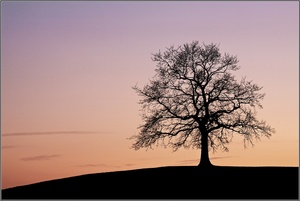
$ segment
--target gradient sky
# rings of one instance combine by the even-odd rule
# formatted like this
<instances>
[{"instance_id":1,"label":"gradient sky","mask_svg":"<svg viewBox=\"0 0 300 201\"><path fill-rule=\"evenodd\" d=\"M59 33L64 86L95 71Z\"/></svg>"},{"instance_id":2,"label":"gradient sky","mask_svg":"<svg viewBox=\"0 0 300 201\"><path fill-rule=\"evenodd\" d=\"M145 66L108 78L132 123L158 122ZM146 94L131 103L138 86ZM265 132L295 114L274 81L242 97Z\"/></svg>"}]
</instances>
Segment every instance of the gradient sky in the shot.
<instances>
[{"instance_id":1,"label":"gradient sky","mask_svg":"<svg viewBox=\"0 0 300 201\"><path fill-rule=\"evenodd\" d=\"M229 152L210 153L211 162L216 165L239 166L298 166L299 160L298 114L299 106L299 7L298 1L250 2L207 2L203 1L183 2L178 1L170 2L149 1L111 2L94 1L90 2L73 1L61 2L17 2L1 1L1 120L2 188L10 187L58 178L91 173L164 166L195 165L199 164L200 150L180 150L174 153L169 149L142 150L136 151L130 148L132 142L126 138L138 133L137 127L141 124L139 97L131 87L135 85L142 86L154 75L155 63L151 61L151 55L172 45L179 45L197 40L201 43L218 43L222 53L227 52L238 57L241 69L236 73L237 77L244 76L265 88L261 91L267 95L263 102L264 109L258 111L258 116L277 130L270 140L265 138L255 144L255 148L244 149L241 137L235 137L229 147Z\"/></svg>"}]
</instances>

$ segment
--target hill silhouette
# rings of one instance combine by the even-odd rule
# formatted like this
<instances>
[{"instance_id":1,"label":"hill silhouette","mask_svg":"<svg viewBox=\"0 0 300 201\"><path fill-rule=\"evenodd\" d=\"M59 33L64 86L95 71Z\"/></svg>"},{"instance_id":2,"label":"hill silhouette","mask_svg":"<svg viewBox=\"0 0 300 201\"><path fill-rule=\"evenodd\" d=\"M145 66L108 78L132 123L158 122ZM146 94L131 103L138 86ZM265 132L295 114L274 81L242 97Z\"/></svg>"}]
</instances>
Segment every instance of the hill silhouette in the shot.
<instances>
[{"instance_id":1,"label":"hill silhouette","mask_svg":"<svg viewBox=\"0 0 300 201\"><path fill-rule=\"evenodd\" d=\"M53 180L27 185L5 189L2 190L2 198L5 199L298 199L298 167L227 167L215 166L209 170L202 169L194 166L172 166L168 167L147 168L132 170L102 173L90 174Z\"/></svg>"}]
</instances>

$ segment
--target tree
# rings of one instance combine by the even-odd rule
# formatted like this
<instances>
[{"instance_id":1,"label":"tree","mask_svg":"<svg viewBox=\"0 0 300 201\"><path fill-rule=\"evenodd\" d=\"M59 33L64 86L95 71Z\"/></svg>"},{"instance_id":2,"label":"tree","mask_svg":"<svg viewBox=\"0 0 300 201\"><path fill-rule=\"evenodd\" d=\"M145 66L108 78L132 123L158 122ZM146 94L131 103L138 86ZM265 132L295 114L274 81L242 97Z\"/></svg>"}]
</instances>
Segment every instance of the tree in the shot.
<instances>
[{"instance_id":1,"label":"tree","mask_svg":"<svg viewBox=\"0 0 300 201\"><path fill-rule=\"evenodd\" d=\"M164 147L171 146L175 152L179 147L189 148L189 147L201 149L201 153L199 167L210 167L212 165L209 159L209 149L214 151L219 148L225 151L229 151L227 146L231 141L234 134L241 134L244 138L244 146L252 145L255 139L259 140L263 136L269 138L275 131L263 121L258 120L256 116L256 108L262 108L261 101L266 95L258 92L263 88L243 78L238 82L235 78L232 72L239 69L237 57L227 54L221 55L217 44L200 45L198 41L193 41L192 43L177 47L172 46L167 48L165 52L159 52L153 55L152 60L157 63L156 74L150 81L150 83L141 88L134 86L133 88L142 98L139 103L142 105L143 112L142 116L144 124L139 126L140 132L130 138L136 140L132 146L136 150L142 148L152 148L152 146L162 144Z\"/></svg>"}]
</instances>

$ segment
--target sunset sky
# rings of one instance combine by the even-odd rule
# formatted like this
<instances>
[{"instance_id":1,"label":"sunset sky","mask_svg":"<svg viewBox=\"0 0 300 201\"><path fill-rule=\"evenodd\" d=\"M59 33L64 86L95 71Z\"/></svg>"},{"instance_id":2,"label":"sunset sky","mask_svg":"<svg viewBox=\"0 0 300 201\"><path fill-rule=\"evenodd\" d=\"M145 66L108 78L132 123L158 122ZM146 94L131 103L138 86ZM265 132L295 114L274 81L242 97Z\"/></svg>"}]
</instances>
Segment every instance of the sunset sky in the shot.
<instances>
[{"instance_id":1,"label":"sunset sky","mask_svg":"<svg viewBox=\"0 0 300 201\"><path fill-rule=\"evenodd\" d=\"M176 152L160 147L148 151L144 149L136 151L130 148L132 142L127 138L139 132L137 128L142 122L139 101L139 97L132 88L136 84L143 87L155 73L155 64L151 59L152 54L172 45L176 46L195 41L219 44L220 52L237 55L241 69L235 73L237 78L244 76L263 87L262 92L266 94L263 104L264 108L258 111L258 118L265 120L277 131L270 139L263 138L252 147L244 150L242 138L237 136L229 146L229 152L210 153L211 162L216 165L237 166L298 166L299 160L299 18L299 1L247 2L197 1L185 2L181 1L167 2L152 1L144 2L133 1L125 2L117 1L107 2L97 1L85 2L81 1L17 2L1 1L1 130L2 188L17 186L53 179L91 173L165 166L198 165L200 157L200 150L188 149L181 149Z\"/></svg>"}]
</instances>

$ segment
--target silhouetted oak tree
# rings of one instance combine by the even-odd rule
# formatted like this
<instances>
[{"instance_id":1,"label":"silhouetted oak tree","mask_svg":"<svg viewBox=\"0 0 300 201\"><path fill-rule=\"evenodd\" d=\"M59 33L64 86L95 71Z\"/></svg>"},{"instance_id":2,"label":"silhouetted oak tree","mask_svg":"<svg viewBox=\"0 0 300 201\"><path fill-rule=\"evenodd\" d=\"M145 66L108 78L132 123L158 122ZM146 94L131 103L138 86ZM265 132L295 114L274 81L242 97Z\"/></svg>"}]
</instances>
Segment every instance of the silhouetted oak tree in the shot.
<instances>
[{"instance_id":1,"label":"silhouetted oak tree","mask_svg":"<svg viewBox=\"0 0 300 201\"><path fill-rule=\"evenodd\" d=\"M143 112L142 116L144 124L139 127L141 133L130 138L136 140L132 146L136 150L144 147L151 148L154 144L172 147L175 151L180 147L191 147L201 149L201 154L199 166L204 167L208 167L212 165L210 161L208 152L211 147L214 151L218 148L228 151L227 144L231 141L233 134L241 134L244 138L244 145L253 144L254 139L258 139L262 136L270 137L274 130L263 121L259 121L256 117L256 108L263 108L260 102L263 98L264 94L258 92L263 88L243 78L238 82L231 72L239 70L237 65L238 61L236 57L228 54L221 55L217 44L201 45L196 41L189 44L185 44L176 48L172 46L165 51L154 54L152 60L157 63L156 74L144 88L132 87L142 98L139 103L142 105Z\"/></svg>"}]
</instances>

